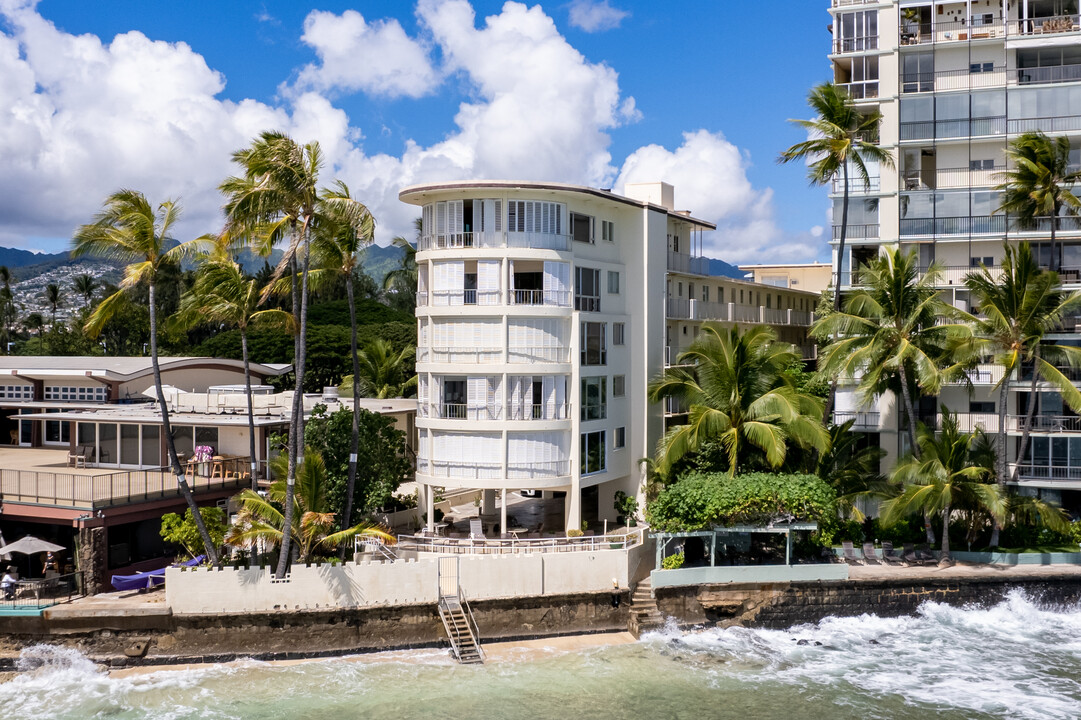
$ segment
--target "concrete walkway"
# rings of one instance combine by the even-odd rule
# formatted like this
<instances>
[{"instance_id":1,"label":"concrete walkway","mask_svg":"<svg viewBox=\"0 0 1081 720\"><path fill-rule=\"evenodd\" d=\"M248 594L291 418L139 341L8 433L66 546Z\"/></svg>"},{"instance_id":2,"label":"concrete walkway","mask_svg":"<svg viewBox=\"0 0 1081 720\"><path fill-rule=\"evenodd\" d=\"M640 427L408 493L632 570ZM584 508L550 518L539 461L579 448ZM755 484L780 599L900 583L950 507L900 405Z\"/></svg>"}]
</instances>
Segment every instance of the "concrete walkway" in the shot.
<instances>
[{"instance_id":1,"label":"concrete walkway","mask_svg":"<svg viewBox=\"0 0 1081 720\"><path fill-rule=\"evenodd\" d=\"M1000 579L1018 578L1049 577L1068 575L1073 576L1081 576L1081 565L1067 564L1045 565L997 565L957 563L951 566L917 566L859 565L849 567L850 580L867 580L929 578L979 578L984 577Z\"/></svg>"}]
</instances>

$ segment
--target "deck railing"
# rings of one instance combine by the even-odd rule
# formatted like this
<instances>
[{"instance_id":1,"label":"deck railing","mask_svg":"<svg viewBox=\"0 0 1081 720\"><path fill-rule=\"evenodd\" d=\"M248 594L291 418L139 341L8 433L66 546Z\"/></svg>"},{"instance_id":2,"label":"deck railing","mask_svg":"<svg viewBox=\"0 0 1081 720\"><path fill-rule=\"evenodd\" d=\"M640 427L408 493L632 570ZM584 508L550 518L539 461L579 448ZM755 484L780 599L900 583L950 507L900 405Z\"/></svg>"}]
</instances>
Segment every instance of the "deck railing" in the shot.
<instances>
[{"instance_id":1,"label":"deck railing","mask_svg":"<svg viewBox=\"0 0 1081 720\"><path fill-rule=\"evenodd\" d=\"M3 502L46 505L93 510L181 496L175 474L168 468L119 471L112 473L94 474L8 469L0 469L0 498ZM221 460L221 468L215 461L199 464L208 466L200 472L186 470L186 481L194 492L250 487L250 461L246 458Z\"/></svg>"},{"instance_id":2,"label":"deck railing","mask_svg":"<svg viewBox=\"0 0 1081 720\"><path fill-rule=\"evenodd\" d=\"M644 542L645 527L629 529L626 533L610 533L605 535L576 537L558 536L535 538L523 538L507 537L490 539L484 538L463 538L431 537L420 535L400 535L395 549L399 554L404 551L429 552L443 554L513 554L575 552L594 552L604 550L625 550L639 546Z\"/></svg>"},{"instance_id":3,"label":"deck railing","mask_svg":"<svg viewBox=\"0 0 1081 720\"><path fill-rule=\"evenodd\" d=\"M0 609L15 609L19 608L38 609L63 603L84 595L83 573L78 571L71 573L48 577L16 580L14 584L0 592Z\"/></svg>"}]
</instances>

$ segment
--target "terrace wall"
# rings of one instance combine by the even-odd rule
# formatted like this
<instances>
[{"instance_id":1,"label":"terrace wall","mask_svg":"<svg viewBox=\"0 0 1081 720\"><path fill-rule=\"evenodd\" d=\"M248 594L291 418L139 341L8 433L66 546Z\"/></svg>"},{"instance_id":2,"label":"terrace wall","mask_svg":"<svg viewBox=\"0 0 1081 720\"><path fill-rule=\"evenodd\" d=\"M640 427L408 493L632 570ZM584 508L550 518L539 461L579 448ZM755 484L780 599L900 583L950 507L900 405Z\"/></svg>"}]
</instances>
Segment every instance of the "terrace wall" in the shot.
<instances>
[{"instance_id":1,"label":"terrace wall","mask_svg":"<svg viewBox=\"0 0 1081 720\"><path fill-rule=\"evenodd\" d=\"M290 610L324 610L422 604L435 605L438 601L438 555L431 553L410 561L349 563L342 565L295 566L284 580L274 579L272 568L171 568L166 571L166 601L174 614L239 613ZM610 550L459 556L459 584L469 601L522 597L535 597L611 591L614 586L625 590L638 578L643 558L650 554L648 544L625 550Z\"/></svg>"}]
</instances>

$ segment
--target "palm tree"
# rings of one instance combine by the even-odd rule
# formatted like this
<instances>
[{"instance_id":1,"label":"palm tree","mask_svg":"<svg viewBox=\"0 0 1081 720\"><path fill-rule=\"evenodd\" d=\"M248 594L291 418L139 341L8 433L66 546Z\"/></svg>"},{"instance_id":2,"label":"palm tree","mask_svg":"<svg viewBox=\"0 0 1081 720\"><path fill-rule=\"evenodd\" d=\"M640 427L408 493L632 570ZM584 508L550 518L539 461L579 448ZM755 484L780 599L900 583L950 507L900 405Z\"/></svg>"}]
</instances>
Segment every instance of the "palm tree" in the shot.
<instances>
[{"instance_id":1,"label":"palm tree","mask_svg":"<svg viewBox=\"0 0 1081 720\"><path fill-rule=\"evenodd\" d=\"M808 103L817 116L810 120L789 120L808 131L811 139L794 145L783 152L778 159L782 164L798 160L812 160L808 167L808 177L812 185L819 186L828 184L840 175L843 181L842 212L834 284L834 310L839 311L841 307L842 270L846 243L849 203L850 172L854 170L866 189L870 184L867 162L873 162L885 167L893 167L893 158L889 151L877 146L878 127L883 115L877 110L862 111L856 107L848 93L833 83L823 83L813 88L808 97Z\"/></svg>"},{"instance_id":2,"label":"palm tree","mask_svg":"<svg viewBox=\"0 0 1081 720\"><path fill-rule=\"evenodd\" d=\"M1071 146L1068 137L1050 138L1042 132L1029 132L1009 142L1006 151L1007 160L1014 167L998 175L1002 182L996 189L1003 194L998 210L1017 217L1021 227L1038 227L1044 219L1048 220L1050 232L1050 270L1057 271L1060 267L1056 239L1062 210L1074 215L1081 206L1081 202L1073 192L1072 187L1081 181L1081 172L1072 166L1070 158Z\"/></svg>"},{"instance_id":3,"label":"palm tree","mask_svg":"<svg viewBox=\"0 0 1081 720\"><path fill-rule=\"evenodd\" d=\"M325 464L320 452L309 448L297 469L296 491L290 494L295 507L289 515L291 522L287 524L285 515L279 508L287 499L287 485L281 479L271 485L267 499L250 489L243 490L236 497L241 507L236 523L228 531L225 538L227 543L253 549L260 543L274 547L282 546L284 551L285 539L290 539L297 549L300 562L310 562L316 554L330 552L357 536L376 537L388 543L396 542L394 537L378 526L365 522L332 533L336 514L330 510L327 497L328 481ZM287 471L288 459L280 455L273 461L279 474ZM283 532L284 527L290 527L290 533Z\"/></svg>"},{"instance_id":4,"label":"palm tree","mask_svg":"<svg viewBox=\"0 0 1081 720\"><path fill-rule=\"evenodd\" d=\"M351 393L356 397L390 398L403 396L406 390L416 385L418 379L415 375L407 376L407 370L415 354L415 348L408 347L396 352L392 343L384 338L375 338L364 345L363 349L353 355L356 360L354 367L355 375L345 376L339 390L344 393ZM359 382L354 383L354 378L360 378Z\"/></svg>"},{"instance_id":5,"label":"palm tree","mask_svg":"<svg viewBox=\"0 0 1081 720\"><path fill-rule=\"evenodd\" d=\"M660 441L655 468L662 476L667 476L676 462L687 453L696 451L708 440L720 441L728 456L729 474L735 476L750 447L761 449L769 466L780 467L785 460L789 443L822 452L828 449L828 434L819 419L822 409L819 399L798 391L784 371L802 357L793 346L776 341L776 331L766 326L752 327L741 333L737 328L728 329L707 321L695 341L679 356L680 366L669 368L648 386L648 398L652 403L671 398L689 408L688 423L670 428Z\"/></svg>"},{"instance_id":6,"label":"palm tree","mask_svg":"<svg viewBox=\"0 0 1081 720\"><path fill-rule=\"evenodd\" d=\"M256 280L245 276L239 265L220 252L207 258L200 267L195 282L189 291L182 296L176 321L180 326L188 327L207 322L219 323L235 327L240 331L246 389L252 490L258 490L255 430L248 342L248 333L252 324L261 321L283 326L291 324L292 316L278 309L258 310L261 288Z\"/></svg>"},{"instance_id":7,"label":"palm tree","mask_svg":"<svg viewBox=\"0 0 1081 720\"><path fill-rule=\"evenodd\" d=\"M398 236L392 239L392 244L402 250L403 254L398 268L390 271L384 276L383 287L384 291L397 293L412 297L415 305L415 296L418 286L418 268L416 260L416 246L404 237ZM422 218L416 218L414 222L417 238L422 234Z\"/></svg>"},{"instance_id":8,"label":"palm tree","mask_svg":"<svg viewBox=\"0 0 1081 720\"><path fill-rule=\"evenodd\" d=\"M1081 392L1055 365L1081 366L1081 348L1045 341L1046 336L1060 328L1067 317L1081 308L1081 292L1064 293L1056 273L1040 270L1027 242L1013 248L1008 242L1004 247L1001 271L997 273L985 267L968 274L965 283L971 294L975 312L973 337L954 349L959 358L967 355L974 360L990 357L1004 372L995 388L998 392L998 425L997 479L1002 486L1007 483L1006 420L1010 382L1019 378L1022 368L1032 368L1026 421L1022 427L1022 438L1012 479L1016 481L1020 464L1028 445L1037 396L1037 382L1041 380L1055 387L1075 412L1081 412Z\"/></svg>"},{"instance_id":9,"label":"palm tree","mask_svg":"<svg viewBox=\"0 0 1081 720\"><path fill-rule=\"evenodd\" d=\"M353 199L345 183L338 181L333 190L324 190L321 200L326 220L318 226L314 236L317 264L344 279L350 316L351 350L354 377L360 377L360 361L358 355L357 323L354 290L354 278L359 265L359 251L372 243L376 222L366 207ZM359 442L360 384L353 384L353 408L349 459L345 503L341 518L351 518L356 477Z\"/></svg>"},{"instance_id":10,"label":"palm tree","mask_svg":"<svg viewBox=\"0 0 1081 720\"><path fill-rule=\"evenodd\" d=\"M74 288L77 293L83 297L85 303L84 307L89 308L93 299L93 295L99 286L97 281L91 274L82 274L74 277Z\"/></svg>"},{"instance_id":11,"label":"palm tree","mask_svg":"<svg viewBox=\"0 0 1081 720\"><path fill-rule=\"evenodd\" d=\"M839 425L831 425L828 430L830 436L829 449L818 457L814 470L817 475L831 485L837 493L838 507L844 517L850 517L861 522L864 516L857 505L858 499L881 495L881 477L879 473L879 462L887 454L880 446L867 443L865 433L851 430L856 420L849 420Z\"/></svg>"},{"instance_id":12,"label":"palm tree","mask_svg":"<svg viewBox=\"0 0 1081 720\"><path fill-rule=\"evenodd\" d=\"M49 283L45 289L45 299L51 310L51 326L53 331L55 331L56 319L56 315L58 307L63 304L63 292L58 283Z\"/></svg>"},{"instance_id":13,"label":"palm tree","mask_svg":"<svg viewBox=\"0 0 1081 720\"><path fill-rule=\"evenodd\" d=\"M101 301L88 320L84 330L92 337L96 337L114 314L126 301L125 292L141 283L147 285L149 298L150 344L154 381L169 458L182 494L191 510L208 558L215 565L218 561L216 547L207 530L178 458L171 430L168 407L165 401L158 358L157 332L156 284L160 270L165 264L178 262L196 247L193 243L180 243L170 247L173 241L170 234L180 212L180 206L169 199L156 208L140 192L124 189L110 195L92 223L78 227L73 239L72 257L94 256L114 259L126 263L125 275L117 292Z\"/></svg>"},{"instance_id":14,"label":"palm tree","mask_svg":"<svg viewBox=\"0 0 1081 720\"><path fill-rule=\"evenodd\" d=\"M824 376L858 378L859 399L869 403L887 390L899 390L903 400L912 450L918 457L920 450L917 440L914 390L937 395L945 372L954 368L940 366L950 339L970 332L964 324L943 324L940 319L956 317L958 312L946 303L934 288L940 272L934 264L920 277L917 255L887 248L866 267L861 277L866 287L852 292L846 300L844 312L836 312L816 322L812 329L814 336L835 338L820 359L820 373Z\"/></svg>"},{"instance_id":15,"label":"palm tree","mask_svg":"<svg viewBox=\"0 0 1081 720\"><path fill-rule=\"evenodd\" d=\"M226 196L227 235L252 237L255 241L255 249L266 257L279 241L286 241L283 256L263 293L263 301L272 293L277 280L289 270L291 281L292 309L296 326L294 372L296 381L293 407L290 419L288 465L286 479L285 525L290 525L294 508L292 498L296 477L296 467L303 453L303 392L306 360L307 312L312 234L333 215L335 223L349 217L359 222L370 215L357 209L358 201L339 197L324 202L318 188L319 174L323 165L323 156L318 143L312 142L302 146L282 132L268 131L260 134L249 147L233 153L233 159L244 171L243 177L229 177L219 187ZM286 533L276 573L277 577L283 577L289 565L291 536ZM363 227L358 224L356 231L363 234Z\"/></svg>"},{"instance_id":16,"label":"palm tree","mask_svg":"<svg viewBox=\"0 0 1081 720\"><path fill-rule=\"evenodd\" d=\"M889 525L906 516L916 514L939 515L942 523L941 560L950 560L949 520L954 510L960 508L985 512L1000 523L1006 518L1008 504L1003 490L992 481L992 469L974 461L974 454L981 432L965 433L959 430L956 417L943 405L941 432L936 434L934 430L921 424L919 428L920 458L910 457L897 465L891 475L892 480L904 488L899 495L887 501L881 506L883 523Z\"/></svg>"},{"instance_id":17,"label":"palm tree","mask_svg":"<svg viewBox=\"0 0 1081 720\"><path fill-rule=\"evenodd\" d=\"M43 329L45 325L44 317L39 312L32 312L24 319L23 324L28 332L32 332L36 330L38 334L39 346L38 354L43 355Z\"/></svg>"}]
</instances>

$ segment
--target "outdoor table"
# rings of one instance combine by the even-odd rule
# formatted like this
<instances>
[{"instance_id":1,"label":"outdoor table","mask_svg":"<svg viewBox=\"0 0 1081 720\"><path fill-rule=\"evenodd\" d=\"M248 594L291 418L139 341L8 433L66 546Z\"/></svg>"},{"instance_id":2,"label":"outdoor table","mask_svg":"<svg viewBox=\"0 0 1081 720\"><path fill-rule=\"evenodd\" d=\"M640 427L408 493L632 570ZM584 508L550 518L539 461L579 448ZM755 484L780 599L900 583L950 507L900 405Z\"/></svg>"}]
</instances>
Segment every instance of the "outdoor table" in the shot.
<instances>
[{"instance_id":1,"label":"outdoor table","mask_svg":"<svg viewBox=\"0 0 1081 720\"><path fill-rule=\"evenodd\" d=\"M437 536L444 536L449 523L443 522L433 524L434 531Z\"/></svg>"},{"instance_id":2,"label":"outdoor table","mask_svg":"<svg viewBox=\"0 0 1081 720\"><path fill-rule=\"evenodd\" d=\"M522 527L511 527L507 529L508 533L513 536L516 540L520 539L519 537L519 533L527 533L529 532L528 528Z\"/></svg>"}]
</instances>

